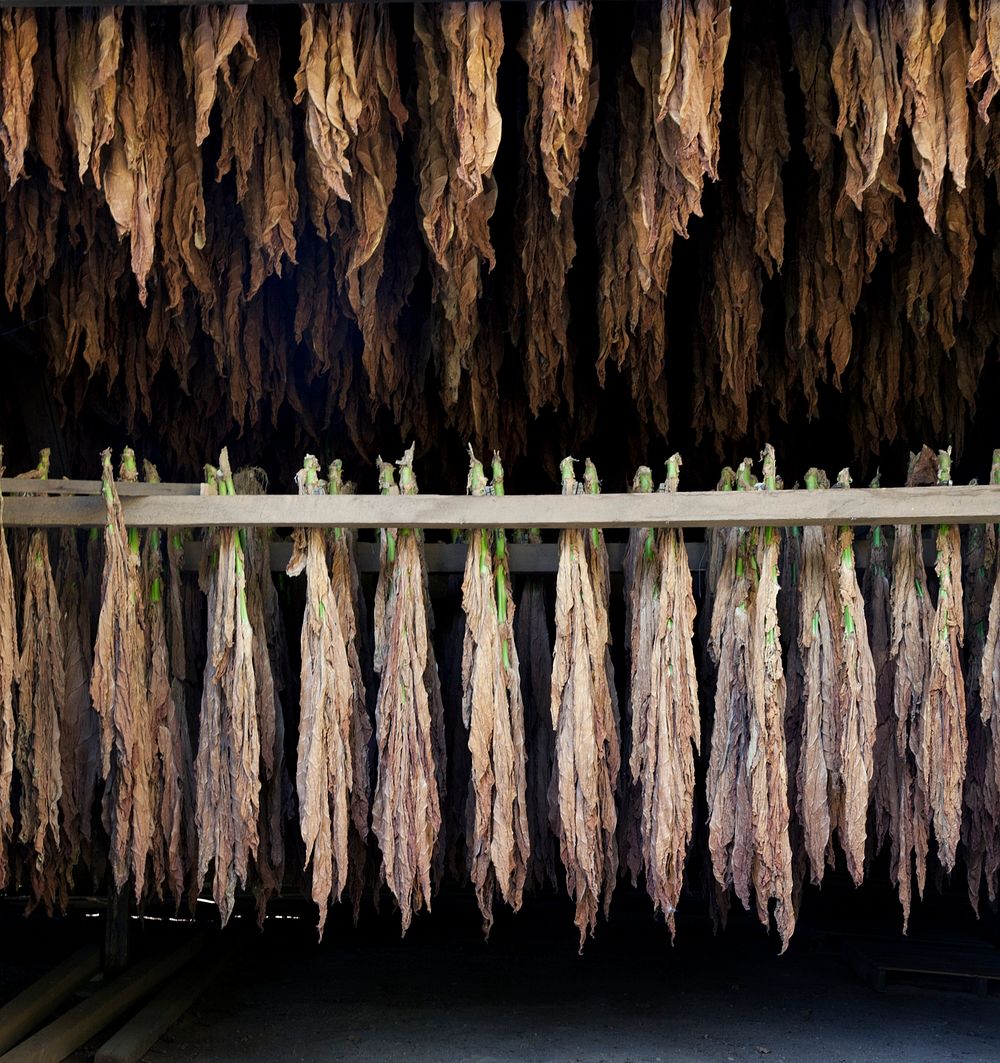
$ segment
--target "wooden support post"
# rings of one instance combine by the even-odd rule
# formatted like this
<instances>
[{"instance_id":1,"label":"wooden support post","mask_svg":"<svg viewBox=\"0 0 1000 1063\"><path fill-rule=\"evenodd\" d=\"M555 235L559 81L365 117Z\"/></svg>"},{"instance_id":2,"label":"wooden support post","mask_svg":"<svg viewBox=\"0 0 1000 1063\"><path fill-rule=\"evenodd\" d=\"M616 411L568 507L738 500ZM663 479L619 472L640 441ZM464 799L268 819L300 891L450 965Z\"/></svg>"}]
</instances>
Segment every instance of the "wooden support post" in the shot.
<instances>
[{"instance_id":1,"label":"wooden support post","mask_svg":"<svg viewBox=\"0 0 1000 1063\"><path fill-rule=\"evenodd\" d=\"M96 944L83 947L0 1008L0 1053L5 1052L29 1034L78 988L100 971L101 949Z\"/></svg>"},{"instance_id":2,"label":"wooden support post","mask_svg":"<svg viewBox=\"0 0 1000 1063\"><path fill-rule=\"evenodd\" d=\"M184 970L107 1041L95 1054L94 1063L137 1063L172 1025L192 1006L205 990L219 975L225 963L224 956L196 971Z\"/></svg>"},{"instance_id":3,"label":"wooden support post","mask_svg":"<svg viewBox=\"0 0 1000 1063\"><path fill-rule=\"evenodd\" d=\"M128 961L130 898L128 890L118 891L113 884L109 890L108 904L106 909L104 951L104 971L109 974L116 974L124 969Z\"/></svg>"},{"instance_id":4,"label":"wooden support post","mask_svg":"<svg viewBox=\"0 0 1000 1063\"><path fill-rule=\"evenodd\" d=\"M203 938L198 936L171 953L149 958L136 964L130 969L1 1057L2 1063L55 1063L65 1058L119 1017L128 1011L195 957L203 946Z\"/></svg>"}]
</instances>

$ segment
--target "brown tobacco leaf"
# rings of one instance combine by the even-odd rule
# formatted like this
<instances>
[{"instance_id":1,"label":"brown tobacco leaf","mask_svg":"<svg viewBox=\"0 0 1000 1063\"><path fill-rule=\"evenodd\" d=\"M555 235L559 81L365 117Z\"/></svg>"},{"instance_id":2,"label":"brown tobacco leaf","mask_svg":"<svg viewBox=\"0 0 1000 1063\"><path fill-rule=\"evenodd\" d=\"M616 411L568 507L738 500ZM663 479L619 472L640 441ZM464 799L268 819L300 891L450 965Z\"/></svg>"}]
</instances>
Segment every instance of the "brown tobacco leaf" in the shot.
<instances>
[{"instance_id":1,"label":"brown tobacco leaf","mask_svg":"<svg viewBox=\"0 0 1000 1063\"><path fill-rule=\"evenodd\" d=\"M462 589L463 610L466 616L462 672L463 685L462 714L467 729L471 764L471 782L468 803L468 847L471 876L487 936L492 926L495 891L516 911L520 908L529 857L529 836L526 806L526 757L519 663L513 636L514 611L504 533L477 529L470 537ZM469 493L485 495L487 484L483 468L470 449ZM498 483L502 494L502 470L494 457L494 490Z\"/></svg>"},{"instance_id":2,"label":"brown tobacco leaf","mask_svg":"<svg viewBox=\"0 0 1000 1063\"><path fill-rule=\"evenodd\" d=\"M1000 57L1000 5L994 0L976 0L970 7L974 46L969 59L967 81L969 89L978 84L984 77L988 78L978 101L978 115L985 124L990 121L989 110L993 98L1000 87L997 61Z\"/></svg>"},{"instance_id":3,"label":"brown tobacco leaf","mask_svg":"<svg viewBox=\"0 0 1000 1063\"><path fill-rule=\"evenodd\" d=\"M0 55L2 59L2 75L0 79L0 143L7 169L9 185L14 186L22 174L29 137L29 121L35 85L34 59L38 48L38 28L35 11L29 9L8 9L0 13Z\"/></svg>"},{"instance_id":4,"label":"brown tobacco leaf","mask_svg":"<svg viewBox=\"0 0 1000 1063\"><path fill-rule=\"evenodd\" d=\"M929 796L925 788L926 771L921 769L922 723L928 692L931 644L934 630L934 611L929 597L923 558L920 526L896 526L892 557L891 596L891 660L894 674L893 693L895 732L896 779L899 811L891 858L893 878L903 910L904 932L907 927L912 897L912 877L915 871L918 891L922 894L925 883L931 813ZM911 455L907 486L925 485L936 481L937 463L934 454L925 446L919 455Z\"/></svg>"},{"instance_id":5,"label":"brown tobacco leaf","mask_svg":"<svg viewBox=\"0 0 1000 1063\"><path fill-rule=\"evenodd\" d=\"M869 643L863 601L856 577L852 529L815 526L803 529L798 647L804 667L804 704L798 765L797 806L815 883L822 881L826 864L834 864L832 845L835 834L845 854L848 870L856 885L863 881L869 796L871 788L876 720L875 695L875 668ZM814 469L805 474L807 486L827 488L826 475ZM840 488L850 486L846 469L837 480Z\"/></svg>"},{"instance_id":6,"label":"brown tobacco leaf","mask_svg":"<svg viewBox=\"0 0 1000 1063\"><path fill-rule=\"evenodd\" d=\"M691 573L681 530L662 529L651 542L648 529L636 550L632 562L641 566L637 575L652 566L652 580L632 577L631 631L641 636L630 648L634 691L637 666L641 677L638 689L648 692L641 703L632 702L631 774L641 787L641 836L646 884L656 909L664 915L673 936L675 929L674 915L680 898L686 857L693 830L694 794L694 754L700 746L700 725L693 641L696 612ZM667 463L666 491L676 491L681 456L675 454ZM642 640L643 629L648 627L650 637ZM644 623L641 613L649 614ZM648 666L648 681L643 674Z\"/></svg>"},{"instance_id":7,"label":"brown tobacco leaf","mask_svg":"<svg viewBox=\"0 0 1000 1063\"><path fill-rule=\"evenodd\" d=\"M314 217L326 208L331 192L349 205L343 284L363 337L363 360L372 394L389 403L400 373L390 328L379 300L389 236L390 209L395 192L400 134L408 116L399 89L394 39L386 12L374 6L339 4L327 6L304 5L295 102L304 108L310 160L306 167Z\"/></svg>"},{"instance_id":8,"label":"brown tobacco leaf","mask_svg":"<svg viewBox=\"0 0 1000 1063\"><path fill-rule=\"evenodd\" d=\"M273 26L264 24L258 32L258 60L241 64L240 75L222 104L222 139L217 172L217 182L232 170L235 174L236 198L241 210L249 261L249 277L245 284L245 298L252 301L269 275L281 275L286 262L295 262L297 251L295 228L299 206L292 141L292 112L289 97L275 86L281 86L281 56L279 34Z\"/></svg>"},{"instance_id":9,"label":"brown tobacco leaf","mask_svg":"<svg viewBox=\"0 0 1000 1063\"><path fill-rule=\"evenodd\" d=\"M803 701L802 728L797 769L797 813L803 827L804 845L810 861L812 881L817 884L822 881L837 819L835 806L841 779L841 731L844 725L841 701L839 647L835 632L839 620L833 571L834 529L824 526L808 526L802 529L802 563L798 618L798 649L803 669ZM824 474L814 469L806 473L806 483L822 488L830 486Z\"/></svg>"},{"instance_id":10,"label":"brown tobacco leaf","mask_svg":"<svg viewBox=\"0 0 1000 1063\"><path fill-rule=\"evenodd\" d=\"M970 65L969 46L961 16L953 0L905 0L900 18L904 115L912 134L915 160L918 168L918 199L928 224L933 231L938 232L938 209L946 168L950 171L959 191L963 190L970 151L970 129L969 108L966 96L966 79Z\"/></svg>"},{"instance_id":11,"label":"brown tobacco leaf","mask_svg":"<svg viewBox=\"0 0 1000 1063\"><path fill-rule=\"evenodd\" d=\"M352 901L355 923L358 919L365 880L371 793L371 745L373 733L368 713L365 672L361 659L367 659L368 650L365 644L365 607L355 555L354 531L340 528L327 531L327 550L333 598L338 610L341 630L345 641L352 688L350 730L352 776L350 802L348 891ZM330 466L327 483L329 494L350 493L351 485L342 484L342 462L336 460Z\"/></svg>"},{"instance_id":12,"label":"brown tobacco leaf","mask_svg":"<svg viewBox=\"0 0 1000 1063\"><path fill-rule=\"evenodd\" d=\"M638 146L634 131L643 115L644 96L625 72L619 74L617 99L606 115L598 162L599 202L597 217L597 239L600 250L598 284L599 352L597 362L597 378L603 387L609 359L627 374L633 399L640 408L647 411L662 434L667 430L667 407L663 369L666 344L665 300L663 292L656 286L643 287L638 252L632 233L629 191L638 180Z\"/></svg>"},{"instance_id":13,"label":"brown tobacco leaf","mask_svg":"<svg viewBox=\"0 0 1000 1063\"><path fill-rule=\"evenodd\" d=\"M632 764L646 753L636 749L637 734L645 732L652 701L651 672L658 617L655 604L659 591L659 570L655 550L655 532L652 528L630 528L623 569L624 584L626 645L629 661L629 694L622 716L621 738L622 761L630 766L629 773L620 780L618 811L618 842L620 866L636 887L643 869L644 854L642 828L642 782ZM640 466L633 478L631 492L648 493L653 490L652 472L648 466Z\"/></svg>"},{"instance_id":14,"label":"brown tobacco leaf","mask_svg":"<svg viewBox=\"0 0 1000 1063\"><path fill-rule=\"evenodd\" d=\"M153 887L161 901L166 893L178 908L189 892L197 861L197 840L194 828L193 789L193 760L182 686L173 675L167 632L167 592L163 562L163 533L157 528L146 533L142 554L145 600L145 624L147 639L147 682L155 755L153 759L152 800L156 827L152 847ZM145 480L151 483L160 482L155 466L145 462Z\"/></svg>"},{"instance_id":15,"label":"brown tobacco leaf","mask_svg":"<svg viewBox=\"0 0 1000 1063\"><path fill-rule=\"evenodd\" d=\"M62 781L59 718L65 695L64 649L60 607L50 564L48 531L35 530L28 539L24 560L21 649L17 674L18 697L15 763L21 783L20 812L20 839L29 849L33 900L43 900L50 909L56 897L60 841L59 804L62 794Z\"/></svg>"},{"instance_id":16,"label":"brown tobacco leaf","mask_svg":"<svg viewBox=\"0 0 1000 1063\"><path fill-rule=\"evenodd\" d=\"M607 914L616 879L618 864L615 795L620 765L618 718L613 672L610 665L610 636L607 612L608 586L607 553L600 530L567 529L560 532L556 601L556 634L552 673L551 721L556 734L552 808L557 815L561 855L568 889L574 901L581 950L588 934L593 934L601 906ZM581 493L573 472L573 458L562 461L563 494ZM585 481L587 493L598 492L597 476L588 460Z\"/></svg>"},{"instance_id":17,"label":"brown tobacco leaf","mask_svg":"<svg viewBox=\"0 0 1000 1063\"><path fill-rule=\"evenodd\" d=\"M847 169L844 186L848 198L860 209L864 192L875 183L888 141L895 141L902 105L902 92L897 71L893 8L884 0L863 5L857 0L836 0L831 9L831 80L839 106L836 127L847 157Z\"/></svg>"},{"instance_id":18,"label":"brown tobacco leaf","mask_svg":"<svg viewBox=\"0 0 1000 1063\"><path fill-rule=\"evenodd\" d=\"M873 754L877 722L876 699L877 676L869 636L863 598L858 582L855 562L853 529L849 526L840 526L835 539L836 560L835 582L837 614L835 618L839 668L837 700L841 715L839 727L839 785L835 806L836 813L835 826L847 859L847 868L857 886L863 881L867 832L868 808L874 771ZM847 488L851 485L847 469L838 475L838 487Z\"/></svg>"},{"instance_id":19,"label":"brown tobacco leaf","mask_svg":"<svg viewBox=\"0 0 1000 1063\"><path fill-rule=\"evenodd\" d=\"M146 26L146 17L140 8L132 11L130 47L126 51L123 73L117 97L114 132L101 171L101 186L120 238L130 236L132 270L138 283L140 303L146 304L147 279L152 268L163 188L169 135L167 98L162 89L165 79L163 52L150 41Z\"/></svg>"},{"instance_id":20,"label":"brown tobacco leaf","mask_svg":"<svg viewBox=\"0 0 1000 1063\"><path fill-rule=\"evenodd\" d=\"M529 858L527 882L530 888L558 887L558 849L549 811L549 792L554 766L554 734L550 712L552 654L543 580L529 575L520 586L518 609L514 619L514 634L521 675L521 687L525 710L525 740L527 752L526 798L529 832Z\"/></svg>"},{"instance_id":21,"label":"brown tobacco leaf","mask_svg":"<svg viewBox=\"0 0 1000 1063\"><path fill-rule=\"evenodd\" d=\"M265 529L247 529L244 534L248 616L254 633L253 661L257 723L260 740L260 780L259 841L254 860L258 923L263 926L268 899L280 892L284 874L285 852L285 795L291 788L284 756L285 726L281 693L288 670L286 636L270 566L270 535ZM238 494L263 494L266 489L266 476L261 469L245 468L234 476L234 485Z\"/></svg>"},{"instance_id":22,"label":"brown tobacco leaf","mask_svg":"<svg viewBox=\"0 0 1000 1063\"><path fill-rule=\"evenodd\" d=\"M687 0L663 0L660 6L637 9L632 41L631 78L624 71L619 80L620 142L615 145L615 127L608 123L599 174L603 202L612 198L599 234L604 260L600 283L601 351L597 368L603 381L603 362L612 354L620 366L628 359L636 402L649 403L655 425L666 432L666 406L661 379L665 341L664 307L675 235L686 236L691 214L700 215L704 176L717 177L723 69L730 36L730 7L715 0L700 5ZM610 176L617 169L617 182Z\"/></svg>"},{"instance_id":23,"label":"brown tobacco leaf","mask_svg":"<svg viewBox=\"0 0 1000 1063\"><path fill-rule=\"evenodd\" d=\"M372 827L383 855L382 876L399 905L404 934L415 912L430 906L432 886L444 858L440 841L445 760L443 713L437 669L433 650L422 541L413 529L390 529L384 532L381 549L382 565L376 601L376 670L381 674L375 718L378 753L378 777L372 811ZM400 463L402 492L416 493L411 447ZM380 480L384 490L394 486L392 466L380 463Z\"/></svg>"},{"instance_id":24,"label":"brown tobacco leaf","mask_svg":"<svg viewBox=\"0 0 1000 1063\"><path fill-rule=\"evenodd\" d=\"M937 528L935 570L938 581L938 597L933 626L930 630L930 662L926 699L920 718L917 766L923 788L928 797L940 863L947 873L954 868L962 821L962 797L967 754L966 702L961 660L961 649L964 637L964 614L962 596L961 538L958 525L942 525ZM939 454L940 482L950 483L950 449Z\"/></svg>"},{"instance_id":25,"label":"brown tobacco leaf","mask_svg":"<svg viewBox=\"0 0 1000 1063\"><path fill-rule=\"evenodd\" d=\"M704 177L717 178L724 65L730 37L730 7L718 0L698 4L692 0L662 0L659 12L658 62L652 69L656 79L649 82L654 110L656 138L662 158L667 165L667 210L670 223L679 235L687 236L687 224L691 214L701 215L700 202ZM642 49L634 50L632 66L640 83L644 85Z\"/></svg>"},{"instance_id":26,"label":"brown tobacco leaf","mask_svg":"<svg viewBox=\"0 0 1000 1063\"><path fill-rule=\"evenodd\" d=\"M196 761L196 823L199 841L198 881L203 883L210 864L213 868L212 894L225 925L233 911L236 887L248 885L250 860L258 854L259 830L261 737L255 703L254 640L258 636L251 626L247 602L246 561L241 532L234 528L219 528L206 543L200 580L208 602L208 649L205 670ZM210 470L217 492L228 494L235 491L226 450L222 451L219 470Z\"/></svg>"},{"instance_id":27,"label":"brown tobacco leaf","mask_svg":"<svg viewBox=\"0 0 1000 1063\"><path fill-rule=\"evenodd\" d=\"M19 659L15 587L6 534L3 524L3 496L0 492L0 888L6 887L8 875L8 845L13 835L14 821L12 806L12 790L16 727L15 711L16 683ZM3 450L0 446L0 478L3 474Z\"/></svg>"},{"instance_id":28,"label":"brown tobacco leaf","mask_svg":"<svg viewBox=\"0 0 1000 1063\"><path fill-rule=\"evenodd\" d=\"M414 7L417 77L417 109L421 125L416 155L422 232L431 256L431 269L440 328L439 369L443 404L449 409L456 405L462 373L471 367L473 345L479 331L479 302L484 264L491 270L496 262L487 225L495 207L497 188L492 169L500 141L501 123L496 94L503 35L500 4L494 0L438 5L418 4Z\"/></svg>"},{"instance_id":29,"label":"brown tobacco leaf","mask_svg":"<svg viewBox=\"0 0 1000 1063\"><path fill-rule=\"evenodd\" d=\"M74 870L80 861L93 867L93 848L97 840L93 836L94 801L100 768L100 720L92 704L89 686L92 669L93 630L89 603L86 598L84 575L75 532L67 529L61 533L58 563L55 578L60 607L63 642L65 692L59 716L62 788L60 811L62 837L60 858L64 871L67 892L72 888Z\"/></svg>"},{"instance_id":30,"label":"brown tobacco leaf","mask_svg":"<svg viewBox=\"0 0 1000 1063\"><path fill-rule=\"evenodd\" d=\"M297 772L300 820L307 867L312 864L311 894L319 909L319 933L322 937L329 903L340 898L347 880L349 854L348 845L353 779L351 731L355 692L338 605L333 595L323 528L297 529L288 574L294 576L306 572L306 603L301 636L301 690ZM296 477L300 494L324 494L326 483L318 477L319 462L310 454Z\"/></svg>"},{"instance_id":31,"label":"brown tobacco leaf","mask_svg":"<svg viewBox=\"0 0 1000 1063\"><path fill-rule=\"evenodd\" d=\"M777 611L780 536L776 529L728 529L713 606L710 652L718 665L715 718L707 783L710 849L716 882L724 889L733 888L746 908L754 891L759 919L768 925L770 899L776 900L774 915L784 950L794 929L792 854L789 838L788 783L783 719L786 699ZM764 481L770 490L776 486L773 451L769 446L764 453ZM739 466L738 485L743 491L754 487L748 459Z\"/></svg>"},{"instance_id":32,"label":"brown tobacco leaf","mask_svg":"<svg viewBox=\"0 0 1000 1063\"><path fill-rule=\"evenodd\" d=\"M224 89L231 91L247 66L257 60L257 51L249 28L247 4L235 4L227 7L200 5L182 9L181 39L185 73L189 91L193 96L194 104L196 147L208 137L210 116L218 96L220 81Z\"/></svg>"},{"instance_id":33,"label":"brown tobacco leaf","mask_svg":"<svg viewBox=\"0 0 1000 1063\"><path fill-rule=\"evenodd\" d=\"M572 409L571 359L567 344L569 307L566 278L576 253L572 218L574 195L586 135L598 101L598 75L590 32L591 3L574 0L560 0L556 3L532 4L519 50L528 67L528 111L524 125L525 152L519 177L516 230L520 281L511 309L512 331L523 334L526 349L524 359L528 401L534 415L544 406L559 404L559 373L563 373L562 391Z\"/></svg>"},{"instance_id":34,"label":"brown tobacco leaf","mask_svg":"<svg viewBox=\"0 0 1000 1063\"><path fill-rule=\"evenodd\" d=\"M155 742L147 684L147 648L137 532L126 530L112 470L110 449L102 452L102 480L108 520L104 534L105 556L101 609L97 627L90 690L93 703L101 721L102 777L105 781L103 820L110 840L110 863L116 889L123 892L131 876L136 902L143 898L147 860L152 845L155 825L151 788ZM122 477L137 480L134 455L127 447L122 456Z\"/></svg>"},{"instance_id":35,"label":"brown tobacco leaf","mask_svg":"<svg viewBox=\"0 0 1000 1063\"><path fill-rule=\"evenodd\" d=\"M749 414L749 393L759 385L758 355L763 314L762 296L763 278L761 264L754 250L750 223L729 187L723 186L721 200L722 208L712 241L711 282L703 288L701 304L702 320L711 366L720 376L719 384L725 403L719 410L730 409L725 421L729 429L739 434L747 429Z\"/></svg>"},{"instance_id":36,"label":"brown tobacco leaf","mask_svg":"<svg viewBox=\"0 0 1000 1063\"><path fill-rule=\"evenodd\" d=\"M739 111L740 165L739 192L744 211L754 226L754 248L769 277L776 268L779 272L783 263L785 216L781 169L789 158L790 149L778 53L772 39L748 40L744 53L744 87Z\"/></svg>"},{"instance_id":37,"label":"brown tobacco leaf","mask_svg":"<svg viewBox=\"0 0 1000 1063\"><path fill-rule=\"evenodd\" d=\"M120 64L123 47L123 7L109 7L100 9L67 10L56 22L55 51L61 65L66 64L62 73L62 88L65 98L70 133L76 150L80 182L89 169L95 182L100 184L102 150L114 137L117 96L120 85Z\"/></svg>"},{"instance_id":38,"label":"brown tobacco leaf","mask_svg":"<svg viewBox=\"0 0 1000 1063\"><path fill-rule=\"evenodd\" d=\"M716 668L715 709L706 790L709 831L708 843L715 880L723 890L733 889L746 908L750 902L752 852L751 807L748 772L750 695L749 680L751 579L752 533L735 527L713 532L713 547L718 566L711 604L711 625L708 652ZM741 464L738 474L738 489L753 489L749 458ZM724 476L719 489L726 489Z\"/></svg>"},{"instance_id":39,"label":"brown tobacco leaf","mask_svg":"<svg viewBox=\"0 0 1000 1063\"><path fill-rule=\"evenodd\" d=\"M751 617L751 645L757 648L751 655L748 675L750 696L749 757L748 769L755 856L752 875L758 915L762 923L767 923L771 898L775 901L774 918L784 951L794 930L796 915L792 900L792 875L789 833L788 784L783 719L786 696L777 611L780 535L778 529L765 527L759 534L756 552L756 568L760 578L753 597ZM764 483L768 491L776 488L774 449L768 445L762 455Z\"/></svg>"}]
</instances>

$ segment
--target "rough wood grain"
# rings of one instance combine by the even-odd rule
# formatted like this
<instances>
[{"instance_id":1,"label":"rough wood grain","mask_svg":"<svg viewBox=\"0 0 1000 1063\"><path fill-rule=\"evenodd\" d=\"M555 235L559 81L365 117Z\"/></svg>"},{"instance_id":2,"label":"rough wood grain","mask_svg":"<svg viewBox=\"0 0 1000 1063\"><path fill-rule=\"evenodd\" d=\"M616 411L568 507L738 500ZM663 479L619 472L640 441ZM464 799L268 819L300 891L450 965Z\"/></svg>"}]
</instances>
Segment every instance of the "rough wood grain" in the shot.
<instances>
[{"instance_id":1,"label":"rough wood grain","mask_svg":"<svg viewBox=\"0 0 1000 1063\"><path fill-rule=\"evenodd\" d=\"M193 497L122 497L126 525L134 527L293 527L336 526L352 528L408 527L429 529L520 528L737 527L754 526L976 523L1000 522L1000 486L952 486L867 489L822 492L792 491L769 493L686 492L677 494L568 496L538 495L491 497L424 495L405 496L355 495L301 497L292 495ZM5 524L9 527L102 527L105 521L104 503L97 497L10 497L5 504Z\"/></svg>"}]
</instances>

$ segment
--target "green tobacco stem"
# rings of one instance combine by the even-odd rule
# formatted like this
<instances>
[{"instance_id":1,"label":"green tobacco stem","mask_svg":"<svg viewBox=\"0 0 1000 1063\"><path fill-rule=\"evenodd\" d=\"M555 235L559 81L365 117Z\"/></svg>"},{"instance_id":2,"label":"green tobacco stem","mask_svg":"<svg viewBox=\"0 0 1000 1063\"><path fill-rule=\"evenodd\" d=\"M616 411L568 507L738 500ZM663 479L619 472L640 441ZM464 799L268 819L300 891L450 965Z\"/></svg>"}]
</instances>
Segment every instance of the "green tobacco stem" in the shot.
<instances>
[{"instance_id":1,"label":"green tobacco stem","mask_svg":"<svg viewBox=\"0 0 1000 1063\"><path fill-rule=\"evenodd\" d=\"M595 467L589 458L585 462L584 484L586 493L597 496L600 492L600 484ZM592 527L591 532L591 539L594 549L598 549L600 545L600 530Z\"/></svg>"},{"instance_id":2,"label":"green tobacco stem","mask_svg":"<svg viewBox=\"0 0 1000 1063\"><path fill-rule=\"evenodd\" d=\"M506 571L506 536L503 529L498 529L495 534L496 550L496 569L495 576L498 619L501 625L506 625L508 616L508 601ZM498 452L494 452L491 469L494 494L498 497L504 497L504 473ZM510 669L510 657L508 641L505 637L502 641L502 656L504 668Z\"/></svg>"}]
</instances>

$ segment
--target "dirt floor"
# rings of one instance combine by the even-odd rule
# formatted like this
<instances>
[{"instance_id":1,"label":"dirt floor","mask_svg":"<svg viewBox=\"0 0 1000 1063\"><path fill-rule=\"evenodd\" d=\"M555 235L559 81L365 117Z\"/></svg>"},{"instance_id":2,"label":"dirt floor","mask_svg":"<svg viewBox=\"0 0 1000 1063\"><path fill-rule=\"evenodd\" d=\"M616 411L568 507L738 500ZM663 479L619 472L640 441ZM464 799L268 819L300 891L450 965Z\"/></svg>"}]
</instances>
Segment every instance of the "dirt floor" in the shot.
<instances>
[{"instance_id":1,"label":"dirt floor","mask_svg":"<svg viewBox=\"0 0 1000 1063\"><path fill-rule=\"evenodd\" d=\"M752 921L737 915L726 934L716 939L703 925L683 927L677 947L640 903L617 913L578 956L568 911L558 902L537 904L516 918L498 918L490 943L481 941L476 914L466 902L442 900L432 917L418 920L405 941L399 941L387 916L355 932L346 920L332 921L321 947L312 942L309 925L289 920L270 923L263 936L241 929L225 977L147 1056L148 1063L379 1060L557 1063L564 1061L634 1063L698 1060L803 1063L908 1063L1000 1060L1000 1002L953 990L899 987L878 994L851 969L840 924L833 934L816 925L797 936L785 957ZM967 940L988 949L981 926Z\"/></svg>"}]
</instances>

